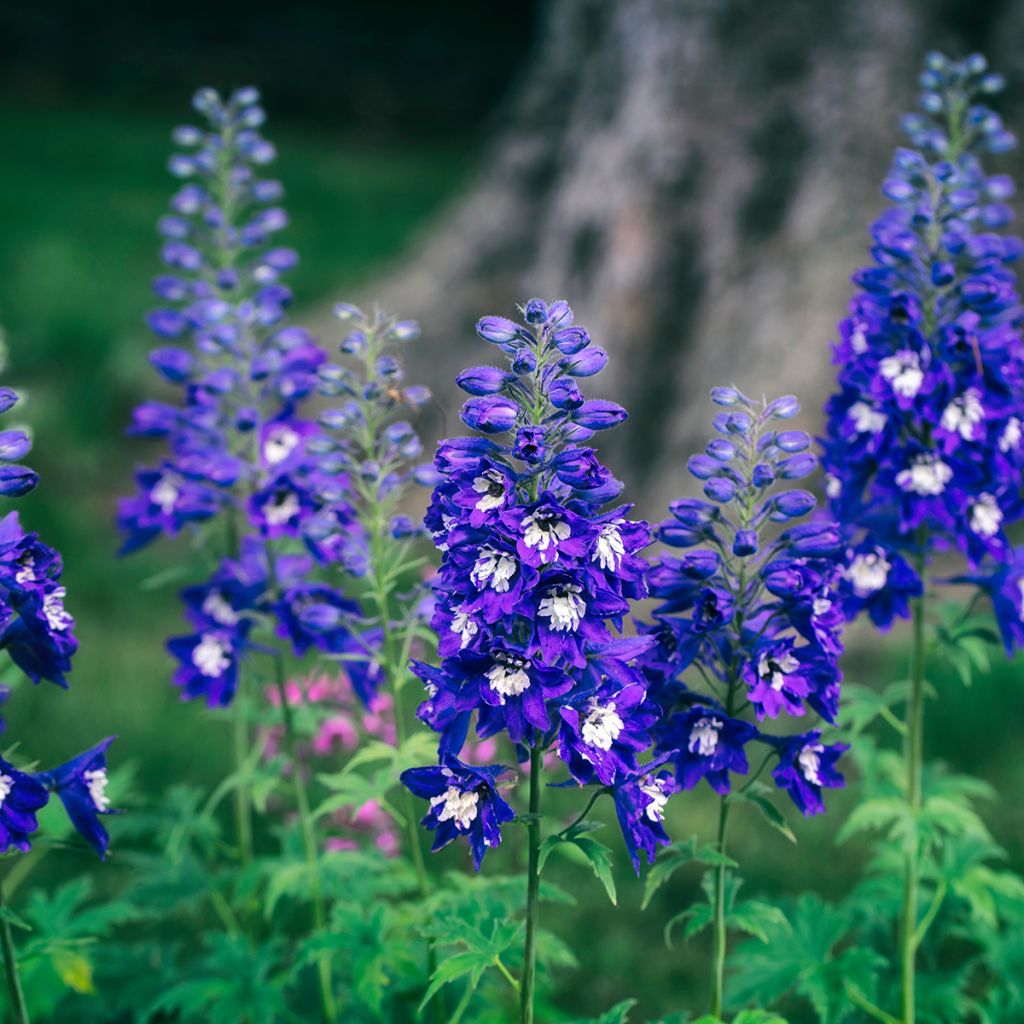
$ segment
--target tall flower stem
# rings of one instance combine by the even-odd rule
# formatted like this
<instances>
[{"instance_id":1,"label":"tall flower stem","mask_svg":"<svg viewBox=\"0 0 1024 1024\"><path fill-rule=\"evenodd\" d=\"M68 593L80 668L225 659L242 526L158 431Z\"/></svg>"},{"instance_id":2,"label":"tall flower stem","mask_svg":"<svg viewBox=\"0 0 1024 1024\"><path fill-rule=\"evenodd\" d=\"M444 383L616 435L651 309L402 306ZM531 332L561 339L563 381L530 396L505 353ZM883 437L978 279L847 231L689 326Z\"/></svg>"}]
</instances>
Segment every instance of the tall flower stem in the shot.
<instances>
[{"instance_id":1,"label":"tall flower stem","mask_svg":"<svg viewBox=\"0 0 1024 1024\"><path fill-rule=\"evenodd\" d=\"M5 974L12 1018L15 1024L29 1024L29 1018L17 964L17 958L10 925L7 915L2 882L0 882L0 944L2 944Z\"/></svg>"},{"instance_id":2,"label":"tall flower stem","mask_svg":"<svg viewBox=\"0 0 1024 1024\"><path fill-rule=\"evenodd\" d=\"M540 746L535 745L531 750L530 763L529 818L527 823L528 841L528 873L525 944L524 949L524 966L520 992L521 998L520 1024L534 1024L534 999L536 976L536 934L539 914L540 800L541 776L543 769L543 752Z\"/></svg>"},{"instance_id":3,"label":"tall flower stem","mask_svg":"<svg viewBox=\"0 0 1024 1024\"><path fill-rule=\"evenodd\" d=\"M714 935L711 1015L716 1018L721 1017L723 1005L725 967L727 948L726 905L725 907L727 867L724 863L718 863L715 872L714 907ZM716 849L720 855L725 856L729 805L727 797L723 795L720 799L720 808L717 835Z\"/></svg>"},{"instance_id":4,"label":"tall flower stem","mask_svg":"<svg viewBox=\"0 0 1024 1024\"><path fill-rule=\"evenodd\" d=\"M292 712L288 699L284 659L279 651L274 653L275 683L279 696L283 719L285 749L291 769L296 805L300 820L305 858L310 874L310 891L313 910L313 920L315 931L320 932L326 928L326 909L320 884L318 870L319 853L307 789L296 754L296 737ZM318 958L317 969L323 1015L326 1024L333 1024L337 1019L337 1009L333 991L329 953L325 952Z\"/></svg>"},{"instance_id":5,"label":"tall flower stem","mask_svg":"<svg viewBox=\"0 0 1024 1024\"><path fill-rule=\"evenodd\" d=\"M905 725L904 753L906 776L906 797L914 827L906 852L900 946L902 989L902 1024L914 1024L916 1011L915 1002L916 953L920 938L917 932L920 845L917 833L917 824L922 802L922 792L925 644L925 623L926 589L913 603L913 622L911 678ZM922 530L918 571L924 589L925 583L926 533Z\"/></svg>"}]
</instances>

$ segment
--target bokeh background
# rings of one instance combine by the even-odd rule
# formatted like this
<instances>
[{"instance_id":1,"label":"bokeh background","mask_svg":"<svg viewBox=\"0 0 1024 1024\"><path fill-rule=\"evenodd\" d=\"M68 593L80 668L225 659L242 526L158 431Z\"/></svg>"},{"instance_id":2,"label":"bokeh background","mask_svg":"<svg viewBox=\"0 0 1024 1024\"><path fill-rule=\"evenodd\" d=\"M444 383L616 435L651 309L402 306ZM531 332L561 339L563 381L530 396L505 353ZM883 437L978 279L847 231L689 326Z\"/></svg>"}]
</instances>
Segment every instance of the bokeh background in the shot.
<instances>
[{"instance_id":1,"label":"bokeh background","mask_svg":"<svg viewBox=\"0 0 1024 1024\"><path fill-rule=\"evenodd\" d=\"M180 627L174 591L146 583L184 555L167 547L118 561L112 520L116 495L129 491L132 466L152 454L122 434L133 403L157 392L146 362L148 281L158 270L156 224L174 185L166 170L170 127L186 119L195 87L256 84L263 90L292 220L286 242L301 251L294 316L331 341L330 304L338 298L381 304L423 325L408 374L429 384L438 399L422 425L432 437L453 421L459 398L450 380L462 366L482 360L471 324L531 296L566 297L613 359L603 390L629 406L634 416L608 443L607 459L646 515L657 519L667 497L687 490L683 462L705 433L708 387L731 381L753 394L798 393L811 428L829 387L829 341L849 294L848 276L866 256L868 222L881 207L878 188L898 135L898 112L913 105L919 60L928 49L983 50L1010 82L1001 106L1011 129L1024 132L1024 4L975 0L523 0L507 4L380 2L139 5L111 0L101 8L67 1L0 4L0 312L10 359L5 378L28 396L16 414L34 430L42 486L23 506L25 519L65 552L69 606L78 618L81 647L69 694L43 689L18 693L10 708L9 738L30 737L32 754L55 761L108 732L119 733L118 758L133 761L146 800L176 781L216 780L229 761L220 731L174 693L161 640ZM647 1015L703 1004L706 942L665 950L660 926L696 894L697 874L682 872L648 913L638 912L640 886L625 875L617 914L588 879L566 875L581 901L553 922L579 954L584 970L564 975L558 1001L583 1015L635 994ZM968 690L937 673L944 700L930 710L928 752L992 782L1004 796L988 808L988 822L1018 868L1024 867L1023 672L996 659L991 675ZM833 801L834 813L801 829L799 846L738 817L735 844L751 892L773 896L805 888L840 896L862 864L863 850L831 842L854 792ZM904 672L904 638L898 630L882 645L855 633L846 675L873 686ZM710 833L712 801L698 795L675 801L675 831ZM58 853L45 868L55 877L72 866ZM1003 158L1008 173L1024 171L1020 155Z\"/></svg>"}]
</instances>

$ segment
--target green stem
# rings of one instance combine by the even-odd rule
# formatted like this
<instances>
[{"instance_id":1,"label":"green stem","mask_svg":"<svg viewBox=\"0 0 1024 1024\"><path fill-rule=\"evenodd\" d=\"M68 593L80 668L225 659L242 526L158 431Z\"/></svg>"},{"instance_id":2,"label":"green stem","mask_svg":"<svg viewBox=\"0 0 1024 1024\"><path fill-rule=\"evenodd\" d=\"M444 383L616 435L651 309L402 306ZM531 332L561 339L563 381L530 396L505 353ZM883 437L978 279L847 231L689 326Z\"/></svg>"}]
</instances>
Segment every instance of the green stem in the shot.
<instances>
[{"instance_id":1,"label":"green stem","mask_svg":"<svg viewBox=\"0 0 1024 1024\"><path fill-rule=\"evenodd\" d=\"M916 1018L915 999L915 982L919 875L920 871L917 825L922 799L921 785L923 761L925 639L925 556L927 537L923 528L920 532L920 551L917 566L922 583L922 595L913 602L913 623L911 688L906 711L904 750L906 778L906 800L915 826L909 839L905 859L904 895L901 919L900 952L902 987L902 1024L914 1024Z\"/></svg>"},{"instance_id":2,"label":"green stem","mask_svg":"<svg viewBox=\"0 0 1024 1024\"><path fill-rule=\"evenodd\" d=\"M524 964L520 993L520 1024L534 1024L534 998L536 975L536 935L539 907L539 875L540 829L539 811L541 778L543 767L543 752L539 745L531 748L530 765L528 840L528 875Z\"/></svg>"},{"instance_id":3,"label":"green stem","mask_svg":"<svg viewBox=\"0 0 1024 1024\"><path fill-rule=\"evenodd\" d=\"M247 776L248 769L247 762L249 752L250 740L243 682L244 673L240 673L239 688L235 698L233 710L233 744L234 768L238 779L235 791L235 807L236 827L240 867L244 871L251 865L254 853L252 811L252 804Z\"/></svg>"},{"instance_id":4,"label":"green stem","mask_svg":"<svg viewBox=\"0 0 1024 1024\"><path fill-rule=\"evenodd\" d=\"M29 1017L18 970L17 957L12 935L10 923L5 912L0 917L0 943L2 943L5 973L12 1016L16 1024L29 1024ZM6 910L2 882L0 882L0 911Z\"/></svg>"},{"instance_id":5,"label":"green stem","mask_svg":"<svg viewBox=\"0 0 1024 1024\"><path fill-rule=\"evenodd\" d=\"M285 751L290 765L297 808L301 825L305 858L310 874L310 890L313 908L314 930L321 933L326 927L326 910L318 875L319 853L307 791L300 764L296 756L296 737L292 712L288 699L284 661L279 651L274 654L275 683L279 696L283 719ZM338 1018L332 983L329 953L325 951L317 960L317 969L323 1015L326 1024L333 1024Z\"/></svg>"},{"instance_id":6,"label":"green stem","mask_svg":"<svg viewBox=\"0 0 1024 1024\"><path fill-rule=\"evenodd\" d=\"M723 1007L725 968L727 944L726 909L725 905L727 866L721 862L715 869L714 909L713 984L711 1006L711 1015L716 1018L721 1017ZM721 856L725 856L729 805L727 797L723 794L720 798L720 808L716 847Z\"/></svg>"}]
</instances>

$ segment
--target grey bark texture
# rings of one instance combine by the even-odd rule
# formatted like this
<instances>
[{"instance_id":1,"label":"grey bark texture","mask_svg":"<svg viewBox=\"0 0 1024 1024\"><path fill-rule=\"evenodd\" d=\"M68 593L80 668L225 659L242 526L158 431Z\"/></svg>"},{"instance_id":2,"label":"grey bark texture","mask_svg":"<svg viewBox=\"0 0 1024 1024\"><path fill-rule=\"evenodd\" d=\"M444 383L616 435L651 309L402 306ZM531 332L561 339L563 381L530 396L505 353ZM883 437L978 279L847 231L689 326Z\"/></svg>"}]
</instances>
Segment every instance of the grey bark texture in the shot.
<instances>
[{"instance_id":1,"label":"grey bark texture","mask_svg":"<svg viewBox=\"0 0 1024 1024\"><path fill-rule=\"evenodd\" d=\"M426 421L427 434L451 428L460 397L450 379L461 366L485 363L497 355L475 337L472 324L484 313L513 314L513 305L532 297L565 297L611 358L610 368L590 386L628 406L632 419L601 441L607 463L643 498L642 510L654 516L667 497L686 489L684 461L707 437L709 387L730 382L755 395L798 394L813 430L831 375L829 344L850 294L849 276L866 258L868 224L883 206L878 190L895 146L902 143L898 114L914 106L921 57L935 47L959 56L980 47L1014 85L1024 69L1024 4L845 0L557 0L541 11L535 42L469 185L390 272L360 289L362 298L420 321L426 337L410 349L409 379L427 383L450 412L446 423ZM1018 89L1012 88L1002 110L1014 129Z\"/></svg>"}]
</instances>

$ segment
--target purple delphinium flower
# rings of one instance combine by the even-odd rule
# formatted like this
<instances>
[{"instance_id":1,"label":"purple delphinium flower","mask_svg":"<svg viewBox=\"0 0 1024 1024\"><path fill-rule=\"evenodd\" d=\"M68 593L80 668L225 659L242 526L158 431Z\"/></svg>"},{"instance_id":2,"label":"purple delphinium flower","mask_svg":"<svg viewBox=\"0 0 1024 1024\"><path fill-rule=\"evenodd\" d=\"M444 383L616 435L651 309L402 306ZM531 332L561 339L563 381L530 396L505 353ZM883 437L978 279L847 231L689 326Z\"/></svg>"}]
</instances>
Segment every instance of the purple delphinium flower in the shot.
<instances>
[{"instance_id":1,"label":"purple delphinium flower","mask_svg":"<svg viewBox=\"0 0 1024 1024\"><path fill-rule=\"evenodd\" d=\"M923 594L922 575L936 550L958 549L975 579L1004 577L1013 557L1006 530L1024 514L1020 480L1024 469L1024 345L1019 328L1020 302L1014 269L1022 251L1020 239L1000 233L1013 217L1004 200L1013 192L1010 180L986 171L982 158L1011 148L1015 141L983 99L996 83L976 57L955 64L936 54L927 64L923 112L903 119L913 148L899 148L882 190L892 205L872 227L872 264L853 275L858 290L841 325L835 352L839 389L828 401L824 462L832 511L849 535L847 566L839 587L844 610L850 618L865 610L879 627L909 614L909 601ZM1004 634L1016 645L1020 639L1004 623Z\"/></svg>"},{"instance_id":2,"label":"purple delphinium flower","mask_svg":"<svg viewBox=\"0 0 1024 1024\"><path fill-rule=\"evenodd\" d=\"M38 829L37 812L47 804L49 797L46 787L35 777L20 771L4 760L0 758L0 854L14 848L26 853L31 847L30 837Z\"/></svg>"},{"instance_id":3,"label":"purple delphinium flower","mask_svg":"<svg viewBox=\"0 0 1024 1024\"><path fill-rule=\"evenodd\" d=\"M727 794L730 789L729 773L747 774L749 767L745 746L757 735L757 728L751 723L725 715L721 709L698 704L683 713L676 713L659 726L659 736L678 738L683 742L670 752L670 760L675 769L676 780L683 789L692 789L704 778L718 794Z\"/></svg>"},{"instance_id":4,"label":"purple delphinium flower","mask_svg":"<svg viewBox=\"0 0 1024 1024\"><path fill-rule=\"evenodd\" d=\"M663 825L665 809L668 799L677 790L677 785L671 773L648 770L630 776L614 787L613 795L617 816L634 869L639 875L641 851L646 854L648 863L653 863L659 846L669 845L671 841Z\"/></svg>"},{"instance_id":5,"label":"purple delphinium flower","mask_svg":"<svg viewBox=\"0 0 1024 1024\"><path fill-rule=\"evenodd\" d=\"M538 766L540 754L554 744L577 784L622 785L643 771L637 757L650 747L649 728L658 717L635 661L652 641L616 638L633 600L645 597L647 564L640 553L650 541L647 524L629 519L630 505L606 508L623 490L586 443L599 431L620 423L626 412L610 401L586 401L578 384L604 367L606 356L573 321L567 303L532 300L523 308L524 325L499 317L485 317L477 326L479 336L505 353L509 368L475 367L456 379L469 396L461 420L484 435L442 440L434 457L438 480L425 521L443 558L434 586L433 626L439 637L440 667L414 661L411 669L426 683L428 694L419 716L439 733L442 757L460 750L473 724L480 739L503 733Z\"/></svg>"},{"instance_id":6,"label":"purple delphinium flower","mask_svg":"<svg viewBox=\"0 0 1024 1024\"><path fill-rule=\"evenodd\" d=\"M788 792L794 803L805 816L823 813L825 809L822 794L823 788L836 788L844 786L844 777L835 767L836 762L843 752L850 748L845 744L824 745L820 741L821 734L818 729L807 733L787 738L779 742L779 762L773 771L773 779L779 788Z\"/></svg>"},{"instance_id":7,"label":"purple delphinium flower","mask_svg":"<svg viewBox=\"0 0 1024 1024\"><path fill-rule=\"evenodd\" d=\"M450 754L439 766L408 769L401 774L401 782L415 795L429 800L430 809L421 823L436 834L432 850L440 850L461 835L468 839L475 869L479 869L486 851L501 844L501 825L514 819L516 813L498 792L497 780L506 769L501 765L469 766Z\"/></svg>"},{"instance_id":8,"label":"purple delphinium flower","mask_svg":"<svg viewBox=\"0 0 1024 1024\"><path fill-rule=\"evenodd\" d=\"M109 837L100 816L116 813L111 807L106 791L108 782L106 752L115 737L108 737L92 748L57 768L38 776L39 780L59 797L72 823L81 836L94 848L101 859L105 859L109 844Z\"/></svg>"},{"instance_id":9,"label":"purple delphinium flower","mask_svg":"<svg viewBox=\"0 0 1024 1024\"><path fill-rule=\"evenodd\" d=\"M712 398L725 409L713 419L719 436L689 462L690 473L702 483L706 499L683 499L670 505L671 517L658 528L659 539L684 553L664 557L651 568L651 593L662 600L652 624L641 627L654 643L642 662L652 697L661 705L662 718L653 729L657 750L668 757L680 786L689 790L703 778L723 797L731 791L730 773L748 774L748 744L759 741L772 750L776 741L743 715L749 708L757 722L815 712L832 724L838 711L842 616L837 589L844 563L840 530L828 520L807 517L816 506L813 494L781 486L806 476L817 467L808 434L784 426L800 409L794 398L756 404L734 388L718 388Z\"/></svg>"}]
</instances>

